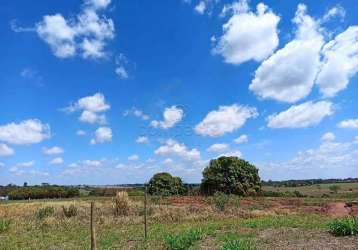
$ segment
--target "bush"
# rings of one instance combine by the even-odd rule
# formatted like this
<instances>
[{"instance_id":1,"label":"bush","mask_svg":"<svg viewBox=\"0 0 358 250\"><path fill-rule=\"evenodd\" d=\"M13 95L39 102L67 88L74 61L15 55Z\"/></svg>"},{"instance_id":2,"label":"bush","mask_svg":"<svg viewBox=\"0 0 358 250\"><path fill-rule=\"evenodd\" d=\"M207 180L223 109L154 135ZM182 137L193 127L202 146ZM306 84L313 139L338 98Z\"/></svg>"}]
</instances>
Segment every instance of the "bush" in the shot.
<instances>
[{"instance_id":1,"label":"bush","mask_svg":"<svg viewBox=\"0 0 358 250\"><path fill-rule=\"evenodd\" d=\"M172 176L168 173L156 173L150 180L148 184L148 193L152 195L170 196L171 195L183 195L187 193L187 188L179 177L174 177Z\"/></svg>"},{"instance_id":2,"label":"bush","mask_svg":"<svg viewBox=\"0 0 358 250\"><path fill-rule=\"evenodd\" d=\"M4 219L0 219L0 233L7 232L5 231L9 230L11 222L10 220Z\"/></svg>"},{"instance_id":3,"label":"bush","mask_svg":"<svg viewBox=\"0 0 358 250\"><path fill-rule=\"evenodd\" d=\"M55 211L53 207L46 207L38 209L36 213L36 217L39 219L43 219L47 217L53 216L53 215Z\"/></svg>"},{"instance_id":4,"label":"bush","mask_svg":"<svg viewBox=\"0 0 358 250\"><path fill-rule=\"evenodd\" d=\"M229 200L229 196L221 192L216 192L213 197L213 202L217 210L222 212L225 211L226 206Z\"/></svg>"},{"instance_id":5,"label":"bush","mask_svg":"<svg viewBox=\"0 0 358 250\"><path fill-rule=\"evenodd\" d=\"M68 218L77 216L78 212L77 208L76 206L72 204L73 205L71 205L68 207L63 206L62 208L63 210L63 214L66 215L64 216Z\"/></svg>"},{"instance_id":6,"label":"bush","mask_svg":"<svg viewBox=\"0 0 358 250\"><path fill-rule=\"evenodd\" d=\"M203 179L201 185L201 192L207 195L211 195L218 191L228 194L234 194L246 196L253 193L258 193L261 189L261 182L260 178L258 174L258 169L253 165L248 162L237 157L226 157L224 156L217 159L211 160L208 167L205 168L203 172Z\"/></svg>"},{"instance_id":7,"label":"bush","mask_svg":"<svg viewBox=\"0 0 358 250\"><path fill-rule=\"evenodd\" d=\"M129 204L129 200L128 193L124 191L121 191L117 193L115 198L114 201L114 212L115 216L127 216L129 213L130 208Z\"/></svg>"},{"instance_id":8,"label":"bush","mask_svg":"<svg viewBox=\"0 0 358 250\"><path fill-rule=\"evenodd\" d=\"M221 250L255 250L256 248L255 244L251 240L243 239L230 239L226 241L225 241L224 245L221 248Z\"/></svg>"},{"instance_id":9,"label":"bush","mask_svg":"<svg viewBox=\"0 0 358 250\"><path fill-rule=\"evenodd\" d=\"M338 185L332 185L330 186L329 187L330 191L335 192L333 193L338 193L338 191L342 188Z\"/></svg>"},{"instance_id":10,"label":"bush","mask_svg":"<svg viewBox=\"0 0 358 250\"><path fill-rule=\"evenodd\" d=\"M189 248L195 244L198 241L202 239L204 235L204 231L200 228L198 229L191 229L180 234L176 235L167 235L165 238L165 245L168 250L185 250Z\"/></svg>"},{"instance_id":11,"label":"bush","mask_svg":"<svg viewBox=\"0 0 358 250\"><path fill-rule=\"evenodd\" d=\"M328 225L329 229L329 232L336 236L341 236L358 235L358 218L354 217L346 217L348 218L338 219L337 219L332 222Z\"/></svg>"}]
</instances>

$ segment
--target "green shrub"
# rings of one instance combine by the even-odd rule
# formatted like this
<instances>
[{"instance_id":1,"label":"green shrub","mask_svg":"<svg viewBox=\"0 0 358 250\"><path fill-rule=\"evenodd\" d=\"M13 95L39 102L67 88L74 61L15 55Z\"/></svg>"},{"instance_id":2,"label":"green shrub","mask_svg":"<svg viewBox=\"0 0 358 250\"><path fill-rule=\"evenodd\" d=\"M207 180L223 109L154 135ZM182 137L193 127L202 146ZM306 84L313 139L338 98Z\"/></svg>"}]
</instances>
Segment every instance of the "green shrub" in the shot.
<instances>
[{"instance_id":1,"label":"green shrub","mask_svg":"<svg viewBox=\"0 0 358 250\"><path fill-rule=\"evenodd\" d=\"M246 239L227 239L221 248L221 250L255 250L256 248L255 244L253 241Z\"/></svg>"},{"instance_id":2,"label":"green shrub","mask_svg":"<svg viewBox=\"0 0 358 250\"><path fill-rule=\"evenodd\" d=\"M158 173L153 176L150 180L148 184L148 193L151 195L169 196L174 195L184 195L188 192L187 188L179 177L175 177L169 174L164 172L165 173Z\"/></svg>"},{"instance_id":3,"label":"green shrub","mask_svg":"<svg viewBox=\"0 0 358 250\"><path fill-rule=\"evenodd\" d=\"M258 169L253 165L246 161L237 157L227 157L223 156L216 159L211 160L208 167L205 168L203 172L203 177L201 185L201 193L207 195L211 195L218 191L219 192L223 192L227 194L235 194L245 196L257 194L261 191L261 181L258 173Z\"/></svg>"},{"instance_id":4,"label":"green shrub","mask_svg":"<svg viewBox=\"0 0 358 250\"><path fill-rule=\"evenodd\" d=\"M10 227L11 221L7 219L0 219L0 233L6 232Z\"/></svg>"},{"instance_id":5,"label":"green shrub","mask_svg":"<svg viewBox=\"0 0 358 250\"><path fill-rule=\"evenodd\" d=\"M47 206L49 207L44 207L37 210L35 216L39 219L43 219L47 217L53 216L53 215L55 211L53 207L51 207Z\"/></svg>"},{"instance_id":6,"label":"green shrub","mask_svg":"<svg viewBox=\"0 0 358 250\"><path fill-rule=\"evenodd\" d=\"M164 240L165 240L165 245L168 250L185 250L192 246L198 241L202 239L205 234L203 230L200 228L196 229L191 229L180 234L174 235L167 235Z\"/></svg>"},{"instance_id":7,"label":"green shrub","mask_svg":"<svg viewBox=\"0 0 358 250\"><path fill-rule=\"evenodd\" d=\"M225 211L226 206L229 200L229 196L225 194L220 192L216 192L213 197L213 201L214 205L217 210L222 212Z\"/></svg>"},{"instance_id":8,"label":"green shrub","mask_svg":"<svg viewBox=\"0 0 358 250\"><path fill-rule=\"evenodd\" d=\"M337 219L332 222L328 225L329 229L329 232L336 236L343 236L354 235L358 235L358 218L354 217L346 217L348 218L338 219Z\"/></svg>"},{"instance_id":9,"label":"green shrub","mask_svg":"<svg viewBox=\"0 0 358 250\"><path fill-rule=\"evenodd\" d=\"M66 215L64 216L68 218L77 216L78 212L77 207L75 205L71 204L69 207L65 207L65 206L62 207L63 211L63 214Z\"/></svg>"}]
</instances>

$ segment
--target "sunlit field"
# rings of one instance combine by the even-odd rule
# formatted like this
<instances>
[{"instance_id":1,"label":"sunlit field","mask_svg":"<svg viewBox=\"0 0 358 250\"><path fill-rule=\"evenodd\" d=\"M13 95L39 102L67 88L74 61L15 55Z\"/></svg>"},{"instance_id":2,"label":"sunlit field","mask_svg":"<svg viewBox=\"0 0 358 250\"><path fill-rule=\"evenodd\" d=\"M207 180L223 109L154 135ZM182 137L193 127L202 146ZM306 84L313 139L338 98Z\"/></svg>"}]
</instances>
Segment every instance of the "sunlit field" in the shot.
<instances>
[{"instance_id":1,"label":"sunlit field","mask_svg":"<svg viewBox=\"0 0 358 250\"><path fill-rule=\"evenodd\" d=\"M330 194L329 188L323 185L317 194L317 185L295 188L295 190L315 197L251 197L241 198L232 194L225 199L219 197L185 196L162 197L148 196L147 214L148 218L148 234L146 240L144 236L144 206L143 197L136 192L136 196L129 196L125 215L115 215L115 200L111 197L90 197L70 199L37 200L23 201L11 201L0 203L0 224L7 220L9 224L0 230L1 249L90 249L90 202L95 201L95 226L98 249L308 249L336 249L342 245L346 249L356 249L358 245L358 236L336 237L329 230L329 224L342 215L340 204L351 204L352 210L343 211L348 216L358 214L358 204L352 203L352 199L346 197L350 189L356 189L358 184L336 184L342 186L341 190L330 197L321 198L321 192ZM65 214L64 208L75 207L75 214ZM285 192L287 188L279 188L280 192ZM264 190L271 190L271 187L263 187Z\"/></svg>"}]
</instances>

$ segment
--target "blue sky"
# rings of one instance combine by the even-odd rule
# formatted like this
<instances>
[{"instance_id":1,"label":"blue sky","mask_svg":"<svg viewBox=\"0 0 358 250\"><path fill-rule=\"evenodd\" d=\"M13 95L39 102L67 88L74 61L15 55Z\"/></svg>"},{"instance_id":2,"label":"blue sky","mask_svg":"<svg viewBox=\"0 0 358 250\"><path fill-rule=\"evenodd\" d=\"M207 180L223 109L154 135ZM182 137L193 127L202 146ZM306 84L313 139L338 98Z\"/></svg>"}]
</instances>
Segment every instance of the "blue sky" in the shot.
<instances>
[{"instance_id":1,"label":"blue sky","mask_svg":"<svg viewBox=\"0 0 358 250\"><path fill-rule=\"evenodd\" d=\"M263 179L282 180L286 179L358 177L358 119L357 108L358 34L357 18L358 4L352 1L267 1L181 0L165 1L86 0L59 2L36 1L36 5L27 1L2 1L0 9L1 52L0 99L0 184L17 183L98 184L144 183L156 172L165 171L179 176L188 182L200 182L202 170L210 159L223 155L235 155L248 160L257 166Z\"/></svg>"}]
</instances>

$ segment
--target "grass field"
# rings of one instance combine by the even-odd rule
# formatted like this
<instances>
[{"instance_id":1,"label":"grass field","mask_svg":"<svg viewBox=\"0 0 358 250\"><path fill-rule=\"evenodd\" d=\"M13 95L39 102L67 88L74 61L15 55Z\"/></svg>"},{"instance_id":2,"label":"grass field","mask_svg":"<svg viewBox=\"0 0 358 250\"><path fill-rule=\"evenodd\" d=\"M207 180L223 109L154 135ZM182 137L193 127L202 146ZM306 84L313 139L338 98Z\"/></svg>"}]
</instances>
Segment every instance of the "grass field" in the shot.
<instances>
[{"instance_id":1,"label":"grass field","mask_svg":"<svg viewBox=\"0 0 358 250\"><path fill-rule=\"evenodd\" d=\"M312 197L317 197L328 196L334 198L350 198L354 199L358 198L358 183L337 183L333 184L319 184L306 186L296 187L282 187L264 186L263 189L267 191L283 192L291 192L298 191L303 194ZM337 193L329 189L333 186L339 186Z\"/></svg>"},{"instance_id":2,"label":"grass field","mask_svg":"<svg viewBox=\"0 0 358 250\"><path fill-rule=\"evenodd\" d=\"M130 197L129 214L125 216L115 216L113 212L113 203L111 198L95 198L95 217L98 249L251 249L357 249L358 243L358 236L344 237L335 237L328 232L328 224L334 220L324 209L325 204L345 200L352 200L345 197L344 193L358 187L356 184L342 184L342 189L331 197L325 198L319 198L322 192L329 192L329 185L321 185L320 190L314 186L308 187L292 188L314 197L298 198L281 197L277 198L252 197L242 198L231 196L223 211L217 208L215 201L211 198L195 197L173 197L165 199L155 197L149 198L148 219L148 239L144 240L143 211L142 197ZM12 201L0 204L0 249L90 249L90 202L93 198L86 199L64 200ZM77 210L77 215L69 218L64 215L62 206L68 207L73 204ZM50 207L54 210L39 217L40 208ZM9 225L1 229L1 221L7 221ZM279 190L285 191L286 187Z\"/></svg>"}]
</instances>

